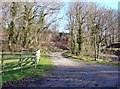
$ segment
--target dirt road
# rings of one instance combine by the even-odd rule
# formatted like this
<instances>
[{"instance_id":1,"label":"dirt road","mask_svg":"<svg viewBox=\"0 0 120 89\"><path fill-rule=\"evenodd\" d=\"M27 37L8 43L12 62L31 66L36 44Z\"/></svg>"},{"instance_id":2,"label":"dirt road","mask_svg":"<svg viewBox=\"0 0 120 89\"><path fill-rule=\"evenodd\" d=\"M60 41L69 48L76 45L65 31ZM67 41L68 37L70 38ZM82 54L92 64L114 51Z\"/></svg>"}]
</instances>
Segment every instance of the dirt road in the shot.
<instances>
[{"instance_id":1,"label":"dirt road","mask_svg":"<svg viewBox=\"0 0 120 89\"><path fill-rule=\"evenodd\" d=\"M27 84L26 83L26 87L114 87L118 86L118 67L116 66L108 66L104 65L94 64L83 62L74 61L67 58L65 58L61 56L62 52L58 52L51 54L51 59L55 64L57 67L51 74L42 81L40 80L41 81L37 81Z\"/></svg>"}]
</instances>

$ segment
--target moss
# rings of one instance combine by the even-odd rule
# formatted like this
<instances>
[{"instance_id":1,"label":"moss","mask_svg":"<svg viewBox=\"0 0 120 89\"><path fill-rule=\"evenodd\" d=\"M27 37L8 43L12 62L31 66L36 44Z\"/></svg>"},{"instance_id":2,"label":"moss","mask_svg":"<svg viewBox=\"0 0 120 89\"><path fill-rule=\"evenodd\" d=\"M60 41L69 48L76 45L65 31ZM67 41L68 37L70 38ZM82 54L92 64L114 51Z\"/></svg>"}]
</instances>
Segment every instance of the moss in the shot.
<instances>
[{"instance_id":1,"label":"moss","mask_svg":"<svg viewBox=\"0 0 120 89\"><path fill-rule=\"evenodd\" d=\"M95 61L94 58L87 56L76 56L68 52L66 52L62 54L64 57L68 58L72 58L74 60L82 61L86 62L99 64L108 65L115 65L120 66L120 62L116 61L105 60L103 59L99 59Z\"/></svg>"}]
</instances>

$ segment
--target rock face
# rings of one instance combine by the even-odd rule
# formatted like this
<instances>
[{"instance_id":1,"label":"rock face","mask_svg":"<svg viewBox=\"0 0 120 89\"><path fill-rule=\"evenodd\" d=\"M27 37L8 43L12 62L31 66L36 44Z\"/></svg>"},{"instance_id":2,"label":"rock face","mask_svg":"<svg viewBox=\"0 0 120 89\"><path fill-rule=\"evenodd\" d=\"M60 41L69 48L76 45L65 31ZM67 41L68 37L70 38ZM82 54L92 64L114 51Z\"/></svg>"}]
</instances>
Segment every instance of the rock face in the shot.
<instances>
[{"instance_id":1,"label":"rock face","mask_svg":"<svg viewBox=\"0 0 120 89\"><path fill-rule=\"evenodd\" d=\"M113 44L112 44L106 47L109 48L120 48L120 43L115 43Z\"/></svg>"},{"instance_id":2,"label":"rock face","mask_svg":"<svg viewBox=\"0 0 120 89\"><path fill-rule=\"evenodd\" d=\"M102 53L107 54L113 55L120 56L120 50L115 50L108 48L106 49L102 49Z\"/></svg>"},{"instance_id":3,"label":"rock face","mask_svg":"<svg viewBox=\"0 0 120 89\"><path fill-rule=\"evenodd\" d=\"M116 61L120 61L120 43L116 43L112 44L108 46L104 49L101 50L101 52L105 55L103 55L99 57L103 59L108 59Z\"/></svg>"},{"instance_id":4,"label":"rock face","mask_svg":"<svg viewBox=\"0 0 120 89\"><path fill-rule=\"evenodd\" d=\"M118 56L101 56L98 58L105 60L118 61L120 61L120 57Z\"/></svg>"}]
</instances>

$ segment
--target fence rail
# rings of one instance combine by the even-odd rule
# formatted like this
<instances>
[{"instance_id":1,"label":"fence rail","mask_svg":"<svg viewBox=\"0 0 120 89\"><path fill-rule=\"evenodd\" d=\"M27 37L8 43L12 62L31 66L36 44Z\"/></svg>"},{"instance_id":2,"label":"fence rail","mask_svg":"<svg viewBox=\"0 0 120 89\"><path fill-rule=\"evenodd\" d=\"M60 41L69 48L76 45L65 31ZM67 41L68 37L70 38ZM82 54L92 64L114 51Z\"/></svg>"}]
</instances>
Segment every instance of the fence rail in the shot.
<instances>
[{"instance_id":1,"label":"fence rail","mask_svg":"<svg viewBox=\"0 0 120 89\"><path fill-rule=\"evenodd\" d=\"M0 52L0 54L36 54L36 52Z\"/></svg>"},{"instance_id":2,"label":"fence rail","mask_svg":"<svg viewBox=\"0 0 120 89\"><path fill-rule=\"evenodd\" d=\"M0 65L2 69L0 72L1 73L8 72L9 71L16 70L20 69L22 71L23 68L31 67L34 66L36 68L38 64L40 57L40 50L39 50L35 52L0 52L1 58L0 62L2 63ZM13 67L14 66L16 67ZM11 68L8 68L9 67Z\"/></svg>"}]
</instances>

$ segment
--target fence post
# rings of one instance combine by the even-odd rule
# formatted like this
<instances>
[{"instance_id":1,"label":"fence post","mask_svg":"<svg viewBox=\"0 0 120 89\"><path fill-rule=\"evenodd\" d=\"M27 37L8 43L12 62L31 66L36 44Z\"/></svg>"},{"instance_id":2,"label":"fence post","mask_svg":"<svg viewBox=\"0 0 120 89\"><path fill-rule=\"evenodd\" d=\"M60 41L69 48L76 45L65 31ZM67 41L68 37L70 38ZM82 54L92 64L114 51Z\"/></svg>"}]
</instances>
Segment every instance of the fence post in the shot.
<instances>
[{"instance_id":1,"label":"fence post","mask_svg":"<svg viewBox=\"0 0 120 89\"><path fill-rule=\"evenodd\" d=\"M40 56L40 50L39 50L37 51L36 52L35 64L35 69L36 67L39 62Z\"/></svg>"},{"instance_id":2,"label":"fence post","mask_svg":"<svg viewBox=\"0 0 120 89\"><path fill-rule=\"evenodd\" d=\"M3 61L3 55L4 55L2 51L1 60L2 58L1 62L2 66L1 64L2 68L1 72L2 71L4 71L4 61L3 63L4 59ZM1 73L4 75L4 72Z\"/></svg>"},{"instance_id":3,"label":"fence post","mask_svg":"<svg viewBox=\"0 0 120 89\"><path fill-rule=\"evenodd\" d=\"M22 71L22 52L20 52L20 57L19 61L21 73Z\"/></svg>"}]
</instances>

